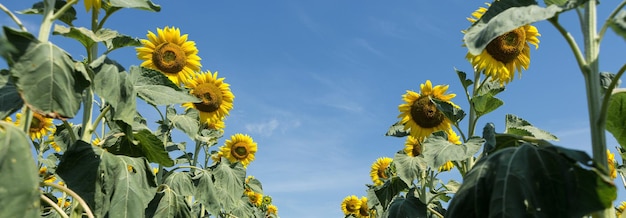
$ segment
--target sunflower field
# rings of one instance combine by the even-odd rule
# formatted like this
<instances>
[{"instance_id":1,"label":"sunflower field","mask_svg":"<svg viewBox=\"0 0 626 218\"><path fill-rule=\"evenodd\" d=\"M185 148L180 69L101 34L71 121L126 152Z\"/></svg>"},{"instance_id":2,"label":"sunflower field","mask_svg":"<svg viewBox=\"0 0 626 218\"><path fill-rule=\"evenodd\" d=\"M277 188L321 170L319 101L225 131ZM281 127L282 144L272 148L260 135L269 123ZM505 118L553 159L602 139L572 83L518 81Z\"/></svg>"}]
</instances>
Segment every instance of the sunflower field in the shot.
<instances>
[{"instance_id":1,"label":"sunflower field","mask_svg":"<svg viewBox=\"0 0 626 218\"><path fill-rule=\"evenodd\" d=\"M224 135L225 121L235 105L235 97L227 80L216 72L205 70L195 41L175 26L156 27L139 38L121 33L106 25L107 20L121 10L161 11L161 7L149 0L43 0L22 11L7 8L0 2L0 7L20 29L3 25L0 35L0 53L9 69L0 69L0 208L0 217L278 217L278 207L272 203L271 193L264 193L261 182L245 170L255 159L260 145L247 133ZM606 130L619 142L619 156L626 157L626 91L619 88L620 78L626 69L626 64L613 73L599 71L599 46L605 33L610 30L626 38L626 1L619 3L603 24L597 21L597 1L571 0L496 0L468 13L468 28L463 31L463 46L467 48L468 71L454 69L464 92L460 97L471 105L463 110L456 102L458 95L447 92L450 86L426 79L420 82L419 91L408 90L402 95L396 122L386 132L386 136L403 138L405 142L393 157L380 157L372 162L370 175L372 183L366 185L365 193L346 196L337 207L348 217L625 217L626 202L617 203L617 180L626 184L624 167L607 148ZM561 33L576 61L585 80L593 154L554 145L557 137L517 115L507 114L504 132L497 132L493 123L478 127L478 120L505 104L498 96L511 83L530 66L531 50L539 48L541 32L532 24L547 21ZM575 39L558 20L561 13L577 13L584 39ZM86 57L76 57L49 40L52 34L73 40L86 49ZM117 49L129 47L136 53L137 66L123 66L110 57ZM36 36L27 30L16 14L29 14L43 17ZM87 10L90 27L74 26L78 10ZM461 180L442 181L439 173L455 170ZM157 114L158 120L146 120L146 113ZM148 110L138 108L139 104L149 105Z\"/></svg>"}]
</instances>

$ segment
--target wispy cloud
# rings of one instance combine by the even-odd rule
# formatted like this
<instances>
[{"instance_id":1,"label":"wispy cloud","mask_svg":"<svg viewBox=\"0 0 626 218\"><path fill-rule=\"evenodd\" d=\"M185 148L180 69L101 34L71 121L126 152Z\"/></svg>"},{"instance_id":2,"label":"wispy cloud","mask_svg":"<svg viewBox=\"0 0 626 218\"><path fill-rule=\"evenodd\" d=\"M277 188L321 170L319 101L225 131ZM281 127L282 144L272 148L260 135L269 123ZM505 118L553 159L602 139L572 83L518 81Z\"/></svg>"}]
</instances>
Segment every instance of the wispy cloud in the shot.
<instances>
[{"instance_id":1,"label":"wispy cloud","mask_svg":"<svg viewBox=\"0 0 626 218\"><path fill-rule=\"evenodd\" d=\"M262 122L246 124L245 123L245 127L248 132L255 133L265 137L273 136L274 131L279 130L284 133L285 129L294 128L300 126L300 121L297 120L281 121L275 118Z\"/></svg>"}]
</instances>

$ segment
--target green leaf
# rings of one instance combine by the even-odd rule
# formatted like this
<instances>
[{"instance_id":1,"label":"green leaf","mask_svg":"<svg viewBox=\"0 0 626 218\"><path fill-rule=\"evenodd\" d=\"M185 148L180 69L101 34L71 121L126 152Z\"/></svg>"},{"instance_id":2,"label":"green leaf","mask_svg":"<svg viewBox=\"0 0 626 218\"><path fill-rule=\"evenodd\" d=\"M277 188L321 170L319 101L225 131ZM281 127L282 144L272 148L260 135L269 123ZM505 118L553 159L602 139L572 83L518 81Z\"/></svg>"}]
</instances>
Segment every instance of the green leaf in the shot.
<instances>
[{"instance_id":1,"label":"green leaf","mask_svg":"<svg viewBox=\"0 0 626 218\"><path fill-rule=\"evenodd\" d=\"M219 199L216 193L216 187L213 181L211 172L207 170L200 171L196 171L196 173L192 178L196 185L196 191L195 196L198 200L206 209L210 213L215 215L220 213L221 208L219 203Z\"/></svg>"},{"instance_id":2,"label":"green leaf","mask_svg":"<svg viewBox=\"0 0 626 218\"><path fill-rule=\"evenodd\" d=\"M104 43L107 49L107 53L109 53L114 50L119 48L128 47L137 47L142 45L139 39L126 35L120 34L116 32L115 31L115 36L111 38L104 41Z\"/></svg>"},{"instance_id":3,"label":"green leaf","mask_svg":"<svg viewBox=\"0 0 626 218\"><path fill-rule=\"evenodd\" d=\"M613 19L609 20L609 25L614 32L622 37L622 38L626 39L626 11L622 10L616 15Z\"/></svg>"},{"instance_id":4,"label":"green leaf","mask_svg":"<svg viewBox=\"0 0 626 218\"><path fill-rule=\"evenodd\" d=\"M466 91L467 91L469 86L473 84L473 81L471 79L467 79L467 77L466 73L455 68L455 70L461 82L461 83Z\"/></svg>"},{"instance_id":5,"label":"green leaf","mask_svg":"<svg viewBox=\"0 0 626 218\"><path fill-rule=\"evenodd\" d=\"M242 165L238 162L233 164L229 163L228 159L222 157L221 161L217 164L213 170L213 175L215 179L214 183L219 191L219 198L222 199L220 202L223 208L228 211L232 210L234 205L236 201L240 199L244 191L243 183L245 179L246 172Z\"/></svg>"},{"instance_id":6,"label":"green leaf","mask_svg":"<svg viewBox=\"0 0 626 218\"><path fill-rule=\"evenodd\" d=\"M111 7L126 8L132 8L146 10L155 12L159 12L161 8L160 6L155 4L149 0L110 0L109 2Z\"/></svg>"},{"instance_id":7,"label":"green leaf","mask_svg":"<svg viewBox=\"0 0 626 218\"><path fill-rule=\"evenodd\" d=\"M164 166L169 167L174 166L174 161L170 158L168 153L165 148L162 141L148 130L147 129L143 129L133 134L134 139L138 141L138 145L140 146L143 153L149 162L158 163Z\"/></svg>"},{"instance_id":8,"label":"green leaf","mask_svg":"<svg viewBox=\"0 0 626 218\"><path fill-rule=\"evenodd\" d=\"M505 91L505 86L501 86L499 82L489 80L491 81L487 81L480 85L479 89L478 90L477 95L488 95L495 96L500 93L504 91Z\"/></svg>"},{"instance_id":9,"label":"green leaf","mask_svg":"<svg viewBox=\"0 0 626 218\"><path fill-rule=\"evenodd\" d=\"M454 144L448 141L447 137L443 137L436 135L432 135L427 137L422 145L423 147L423 153L424 159L431 168L435 169L449 161L457 161L464 160L471 157L479 151L481 146L485 141L484 139L477 137L471 137L467 142L460 145Z\"/></svg>"},{"instance_id":10,"label":"green leaf","mask_svg":"<svg viewBox=\"0 0 626 218\"><path fill-rule=\"evenodd\" d=\"M506 133L524 136L530 136L538 139L558 141L558 138L552 134L544 130L538 129L540 128L535 127L527 121L521 118L511 114L507 114L505 122Z\"/></svg>"},{"instance_id":11,"label":"green leaf","mask_svg":"<svg viewBox=\"0 0 626 218\"><path fill-rule=\"evenodd\" d=\"M618 92L611 95L607 109L606 128L614 137L623 149L626 149L626 92Z\"/></svg>"},{"instance_id":12,"label":"green leaf","mask_svg":"<svg viewBox=\"0 0 626 218\"><path fill-rule=\"evenodd\" d=\"M381 186L371 186L367 191L368 195L368 199L376 199L381 205L385 211L392 201L400 192L405 191L408 187L406 183L397 177L392 177L392 179L385 183ZM368 204L369 206L369 201Z\"/></svg>"},{"instance_id":13,"label":"green leaf","mask_svg":"<svg viewBox=\"0 0 626 218\"><path fill-rule=\"evenodd\" d=\"M59 18L59 20L68 25L73 26L72 22L77 19L76 18L76 11L73 7L69 7ZM24 14L38 14L43 15L44 11L44 1L43 1L33 4L32 8L20 11L17 13ZM54 11L55 13L64 6L67 2L63 0L56 0L55 2Z\"/></svg>"},{"instance_id":14,"label":"green leaf","mask_svg":"<svg viewBox=\"0 0 626 218\"><path fill-rule=\"evenodd\" d=\"M470 53L474 55L480 54L491 41L501 35L525 25L551 18L561 12L575 7L575 4L565 4L564 6L554 5L550 5L546 8L538 6L536 1L532 0L501 0L492 2L487 12L466 31L463 40Z\"/></svg>"},{"instance_id":15,"label":"green leaf","mask_svg":"<svg viewBox=\"0 0 626 218\"><path fill-rule=\"evenodd\" d=\"M86 201L96 217L144 217L145 209L152 198L153 198L156 186L156 181L149 164L145 158L135 158L112 154L98 147L89 144L83 141L77 141L74 145L69 148L62 157L56 172L65 181L69 188L76 192Z\"/></svg>"},{"instance_id":16,"label":"green leaf","mask_svg":"<svg viewBox=\"0 0 626 218\"><path fill-rule=\"evenodd\" d=\"M385 135L385 136L404 137L409 135L410 134L410 130L405 130L405 125L398 121L391 126Z\"/></svg>"},{"instance_id":17,"label":"green leaf","mask_svg":"<svg viewBox=\"0 0 626 218\"><path fill-rule=\"evenodd\" d=\"M132 83L140 98L153 105L161 105L178 104L190 102L199 102L199 99L183 91L169 80L166 76L159 72L140 67L132 67L130 71Z\"/></svg>"},{"instance_id":18,"label":"green leaf","mask_svg":"<svg viewBox=\"0 0 626 218\"><path fill-rule=\"evenodd\" d=\"M612 82L615 78L616 74L611 73L607 72L600 72L599 74L601 86L602 86L603 90L604 91L606 92ZM618 80L616 83L614 88L617 87L619 87L621 83L621 80L618 79Z\"/></svg>"},{"instance_id":19,"label":"green leaf","mask_svg":"<svg viewBox=\"0 0 626 218\"><path fill-rule=\"evenodd\" d=\"M244 196L235 201L235 204L233 205L231 210L226 212L236 217L263 217L264 214L260 216L255 216L255 208L249 202L248 196Z\"/></svg>"},{"instance_id":20,"label":"green leaf","mask_svg":"<svg viewBox=\"0 0 626 218\"><path fill-rule=\"evenodd\" d=\"M2 205L0 212L0 217L39 217L40 196L38 170L33 158L29 141L29 137L12 123L5 122L0 120L0 175L2 175L0 182L0 205Z\"/></svg>"},{"instance_id":21,"label":"green leaf","mask_svg":"<svg viewBox=\"0 0 626 218\"><path fill-rule=\"evenodd\" d=\"M50 42L40 43L26 35L5 27L4 30L9 40L19 51L10 55L10 59L15 61L10 70L16 86L25 103L29 105L37 112L56 118L72 118L77 112L80 107L82 92L89 84L82 74L75 71L75 63L67 53Z\"/></svg>"},{"instance_id":22,"label":"green leaf","mask_svg":"<svg viewBox=\"0 0 626 218\"><path fill-rule=\"evenodd\" d=\"M11 80L9 75L9 71L2 69L0 72L0 102L2 102L0 105L0 119L3 119L8 116L12 114L18 110L22 107L24 102L22 100L13 81Z\"/></svg>"},{"instance_id":23,"label":"green leaf","mask_svg":"<svg viewBox=\"0 0 626 218\"><path fill-rule=\"evenodd\" d=\"M450 203L446 216L455 217L581 217L595 211L610 207L617 194L617 190L610 178L603 175L592 163L592 159L584 152L553 146L538 147L530 144L524 144L518 147L502 149L480 160L465 177L462 185Z\"/></svg>"},{"instance_id":24,"label":"green leaf","mask_svg":"<svg viewBox=\"0 0 626 218\"><path fill-rule=\"evenodd\" d=\"M491 112L495 110L504 104L505 103L501 100L489 94L485 95L481 95L471 98L471 102L476 112L478 117L482 116Z\"/></svg>"},{"instance_id":25,"label":"green leaf","mask_svg":"<svg viewBox=\"0 0 626 218\"><path fill-rule=\"evenodd\" d=\"M251 178L246 178L247 182L246 184L248 188L256 193L264 194L263 193L262 185L260 181L260 180L257 179L253 177Z\"/></svg>"},{"instance_id":26,"label":"green leaf","mask_svg":"<svg viewBox=\"0 0 626 218\"><path fill-rule=\"evenodd\" d=\"M161 184L158 188L156 194L149 204L145 211L146 217L155 218L186 218L191 217L191 209L185 200L184 196L179 195L174 191L166 184Z\"/></svg>"},{"instance_id":27,"label":"green leaf","mask_svg":"<svg viewBox=\"0 0 626 218\"><path fill-rule=\"evenodd\" d=\"M94 33L93 31L84 27L68 27L60 25L55 25L54 28L53 34L56 35L61 35L70 38L75 39L80 42L83 46L87 48L90 47L98 41L97 37Z\"/></svg>"},{"instance_id":28,"label":"green leaf","mask_svg":"<svg viewBox=\"0 0 626 218\"><path fill-rule=\"evenodd\" d=\"M98 42L103 42L107 49L107 53L108 53L116 49L128 46L141 46L140 41L136 38L125 35L120 34L116 31L109 29L100 29L95 34L92 30L82 27L68 27L60 25L55 25L54 28L53 34L57 35L61 35L67 37L75 39L87 48L92 46Z\"/></svg>"},{"instance_id":29,"label":"green leaf","mask_svg":"<svg viewBox=\"0 0 626 218\"><path fill-rule=\"evenodd\" d=\"M382 217L406 217L425 218L429 217L427 213L427 206L423 203L418 198L414 196L413 191L409 191L406 197L407 198L400 196L394 199L389 206L389 208Z\"/></svg>"},{"instance_id":30,"label":"green leaf","mask_svg":"<svg viewBox=\"0 0 626 218\"><path fill-rule=\"evenodd\" d=\"M94 84L94 92L107 101L112 107L113 120L120 120L130 125L134 124L134 116L136 113L136 107L135 92L126 72L114 61L103 55L92 62L91 67L95 71Z\"/></svg>"},{"instance_id":31,"label":"green leaf","mask_svg":"<svg viewBox=\"0 0 626 218\"><path fill-rule=\"evenodd\" d=\"M31 33L14 29L9 27L4 26L3 28L2 43L6 43L6 46L3 44L1 51L2 56L6 59L9 66L13 66L26 52L34 46L38 44L39 42Z\"/></svg>"},{"instance_id":32,"label":"green leaf","mask_svg":"<svg viewBox=\"0 0 626 218\"><path fill-rule=\"evenodd\" d=\"M402 152L395 153L393 160L393 164L396 168L398 176L404 181L406 186L411 186L414 180L419 178L420 172L427 170L427 163L423 156L419 156L413 157L409 156Z\"/></svg>"},{"instance_id":33,"label":"green leaf","mask_svg":"<svg viewBox=\"0 0 626 218\"><path fill-rule=\"evenodd\" d=\"M497 143L496 138L495 125L492 123L487 123L483 129L483 136L482 136L485 141L484 145L483 152L486 155L492 152L492 150L496 148Z\"/></svg>"},{"instance_id":34,"label":"green leaf","mask_svg":"<svg viewBox=\"0 0 626 218\"><path fill-rule=\"evenodd\" d=\"M198 112L197 110L192 110L190 109L185 111L185 114L181 115L177 114L175 109L172 107L168 107L166 116L169 121L174 125L174 127L182 131L186 134L192 139L195 139L198 134L199 128L200 126Z\"/></svg>"},{"instance_id":35,"label":"green leaf","mask_svg":"<svg viewBox=\"0 0 626 218\"><path fill-rule=\"evenodd\" d=\"M172 172L171 174L167 175L163 183L168 185L170 189L174 191L177 195L182 196L193 196L195 191L191 177L189 173L190 172Z\"/></svg>"},{"instance_id":36,"label":"green leaf","mask_svg":"<svg viewBox=\"0 0 626 218\"><path fill-rule=\"evenodd\" d=\"M462 109L456 107L449 103L435 98L431 98L431 102L436 105L437 109L443 113L450 121L454 123L458 123L464 118L466 114L465 113Z\"/></svg>"}]
</instances>

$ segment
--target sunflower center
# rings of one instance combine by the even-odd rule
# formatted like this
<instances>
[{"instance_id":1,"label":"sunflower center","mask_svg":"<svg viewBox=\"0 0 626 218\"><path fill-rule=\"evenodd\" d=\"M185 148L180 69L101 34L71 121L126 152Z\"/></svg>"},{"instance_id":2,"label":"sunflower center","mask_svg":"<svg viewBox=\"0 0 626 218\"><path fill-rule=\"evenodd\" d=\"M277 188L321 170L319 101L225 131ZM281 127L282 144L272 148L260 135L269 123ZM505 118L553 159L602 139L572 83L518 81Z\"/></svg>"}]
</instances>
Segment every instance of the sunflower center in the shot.
<instances>
[{"instance_id":1,"label":"sunflower center","mask_svg":"<svg viewBox=\"0 0 626 218\"><path fill-rule=\"evenodd\" d=\"M413 148L412 153L414 157L416 157L420 155L421 153L421 146L420 144L417 144L413 145Z\"/></svg>"},{"instance_id":2,"label":"sunflower center","mask_svg":"<svg viewBox=\"0 0 626 218\"><path fill-rule=\"evenodd\" d=\"M351 211L357 211L358 209L356 203L353 203L348 205L348 210Z\"/></svg>"},{"instance_id":3,"label":"sunflower center","mask_svg":"<svg viewBox=\"0 0 626 218\"><path fill-rule=\"evenodd\" d=\"M30 132L37 132L45 128L45 125L44 118L42 115L35 113L33 113L33 117L31 121Z\"/></svg>"},{"instance_id":4,"label":"sunflower center","mask_svg":"<svg viewBox=\"0 0 626 218\"><path fill-rule=\"evenodd\" d=\"M503 63L509 63L517 58L522 52L525 45L525 30L522 28L517 28L498 37L489 43L486 48L487 52L495 59Z\"/></svg>"},{"instance_id":5,"label":"sunflower center","mask_svg":"<svg viewBox=\"0 0 626 218\"><path fill-rule=\"evenodd\" d=\"M382 166L378 168L377 173L378 177L381 178L385 179L387 178L387 174L386 176L385 171L387 167L383 166Z\"/></svg>"},{"instance_id":6,"label":"sunflower center","mask_svg":"<svg viewBox=\"0 0 626 218\"><path fill-rule=\"evenodd\" d=\"M156 68L164 73L169 74L176 74L183 70L186 64L186 55L183 49L179 46L175 44L171 43L164 43L157 46L154 51L152 55L152 61Z\"/></svg>"},{"instance_id":7,"label":"sunflower center","mask_svg":"<svg viewBox=\"0 0 626 218\"><path fill-rule=\"evenodd\" d=\"M248 150L246 144L244 143L239 142L239 143L234 144L232 150L231 148L231 152L232 156L239 160L245 159L248 155Z\"/></svg>"},{"instance_id":8,"label":"sunflower center","mask_svg":"<svg viewBox=\"0 0 626 218\"><path fill-rule=\"evenodd\" d=\"M203 101L194 104L195 108L202 112L212 112L217 111L222 103L222 93L220 89L215 85L211 83L202 83L195 87L193 90L194 95Z\"/></svg>"},{"instance_id":9,"label":"sunflower center","mask_svg":"<svg viewBox=\"0 0 626 218\"><path fill-rule=\"evenodd\" d=\"M413 120L416 124L423 128L432 128L437 126L441 124L445 119L445 115L437 109L436 105L430 100L428 96L421 96L412 104L410 113Z\"/></svg>"}]
</instances>

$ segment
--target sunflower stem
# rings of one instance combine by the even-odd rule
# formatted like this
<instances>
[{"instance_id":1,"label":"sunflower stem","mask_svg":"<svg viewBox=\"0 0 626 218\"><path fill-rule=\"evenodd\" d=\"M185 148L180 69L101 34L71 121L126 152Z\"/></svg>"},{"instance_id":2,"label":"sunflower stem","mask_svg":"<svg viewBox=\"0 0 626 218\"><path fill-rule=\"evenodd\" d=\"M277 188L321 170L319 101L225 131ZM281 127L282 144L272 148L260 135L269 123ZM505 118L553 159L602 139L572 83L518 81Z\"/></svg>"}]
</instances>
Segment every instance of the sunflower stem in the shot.
<instances>
[{"instance_id":1,"label":"sunflower stem","mask_svg":"<svg viewBox=\"0 0 626 218\"><path fill-rule=\"evenodd\" d=\"M18 26L23 31L27 31L26 27L25 27L19 19L9 10L2 4L0 2L0 10L4 11Z\"/></svg>"},{"instance_id":2,"label":"sunflower stem","mask_svg":"<svg viewBox=\"0 0 626 218\"><path fill-rule=\"evenodd\" d=\"M41 195L40 193L40 198L49 205L63 218L69 218L69 217L63 210L63 209L58 206L57 203L54 202L42 193Z\"/></svg>"},{"instance_id":3,"label":"sunflower stem","mask_svg":"<svg viewBox=\"0 0 626 218\"><path fill-rule=\"evenodd\" d=\"M196 140L195 149L193 156L193 161L191 165L191 166L195 166L197 165L198 155L199 157L198 152L199 154L201 147L202 149L201 142L198 140Z\"/></svg>"},{"instance_id":4,"label":"sunflower stem","mask_svg":"<svg viewBox=\"0 0 626 218\"><path fill-rule=\"evenodd\" d=\"M50 183L45 182L40 185L45 186L49 186L60 190L66 193L71 196L74 200L78 201L79 204L85 212L88 218L94 218L94 216L91 210L85 201L77 194L70 189L64 186L58 185L60 184Z\"/></svg>"}]
</instances>

